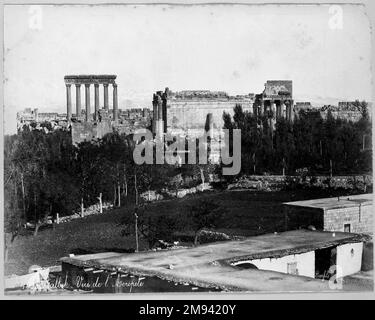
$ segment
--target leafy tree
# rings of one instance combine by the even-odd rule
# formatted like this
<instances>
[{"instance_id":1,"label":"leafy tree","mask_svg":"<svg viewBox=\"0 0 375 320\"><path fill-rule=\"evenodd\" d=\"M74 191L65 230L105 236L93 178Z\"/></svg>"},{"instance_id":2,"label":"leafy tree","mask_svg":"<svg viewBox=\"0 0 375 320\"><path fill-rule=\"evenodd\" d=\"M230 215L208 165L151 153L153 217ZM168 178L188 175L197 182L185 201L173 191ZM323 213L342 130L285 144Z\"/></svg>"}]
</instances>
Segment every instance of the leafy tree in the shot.
<instances>
[{"instance_id":1,"label":"leafy tree","mask_svg":"<svg viewBox=\"0 0 375 320\"><path fill-rule=\"evenodd\" d=\"M211 200L203 199L195 201L195 203L189 207L189 211L188 218L191 222L191 226L194 231L195 235L194 240L194 245L197 245L198 243L199 232L205 228L213 228L217 226L220 220L226 211L225 209L215 202Z\"/></svg>"},{"instance_id":2,"label":"leafy tree","mask_svg":"<svg viewBox=\"0 0 375 320\"><path fill-rule=\"evenodd\" d=\"M147 241L150 250L158 244L163 244L162 241L173 241L173 232L179 228L179 222L177 218L166 215L152 215L147 213L147 206L143 205L127 210L120 223L123 227L121 234L124 236L136 235L136 228L140 235Z\"/></svg>"}]
</instances>

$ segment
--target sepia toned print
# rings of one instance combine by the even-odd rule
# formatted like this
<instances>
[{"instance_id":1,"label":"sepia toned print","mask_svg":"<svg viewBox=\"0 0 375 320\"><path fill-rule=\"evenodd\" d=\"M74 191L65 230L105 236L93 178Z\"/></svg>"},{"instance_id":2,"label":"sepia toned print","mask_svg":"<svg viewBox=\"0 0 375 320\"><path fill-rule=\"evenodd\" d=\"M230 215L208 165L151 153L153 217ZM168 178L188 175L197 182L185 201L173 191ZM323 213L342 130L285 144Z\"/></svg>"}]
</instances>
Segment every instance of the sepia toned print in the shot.
<instances>
[{"instance_id":1,"label":"sepia toned print","mask_svg":"<svg viewBox=\"0 0 375 320\"><path fill-rule=\"evenodd\" d=\"M134 5L5 5L4 11L4 270L6 295L54 295L160 293L212 294L226 292L249 294L263 292L373 292L373 206L372 159L371 34L365 6L352 4L266 5L214 4L198 5L156 4Z\"/></svg>"}]
</instances>

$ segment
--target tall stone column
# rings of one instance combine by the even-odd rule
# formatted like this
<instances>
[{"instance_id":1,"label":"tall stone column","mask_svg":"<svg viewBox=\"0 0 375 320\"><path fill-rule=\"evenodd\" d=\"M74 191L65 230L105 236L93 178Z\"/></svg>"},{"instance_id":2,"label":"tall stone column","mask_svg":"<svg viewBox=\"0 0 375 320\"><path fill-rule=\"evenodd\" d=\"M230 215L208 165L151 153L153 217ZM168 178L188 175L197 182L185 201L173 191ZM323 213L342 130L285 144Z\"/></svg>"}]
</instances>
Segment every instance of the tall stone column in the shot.
<instances>
[{"instance_id":1,"label":"tall stone column","mask_svg":"<svg viewBox=\"0 0 375 320\"><path fill-rule=\"evenodd\" d=\"M117 121L118 119L118 103L117 88L117 84L113 83L113 121Z\"/></svg>"},{"instance_id":2,"label":"tall stone column","mask_svg":"<svg viewBox=\"0 0 375 320\"><path fill-rule=\"evenodd\" d=\"M109 109L108 96L108 83L106 83L102 86L104 86L104 109L107 110Z\"/></svg>"},{"instance_id":3,"label":"tall stone column","mask_svg":"<svg viewBox=\"0 0 375 320\"><path fill-rule=\"evenodd\" d=\"M81 116L81 89L81 84L76 84L76 115L76 116L78 120Z\"/></svg>"},{"instance_id":4,"label":"tall stone column","mask_svg":"<svg viewBox=\"0 0 375 320\"><path fill-rule=\"evenodd\" d=\"M284 101L281 101L280 112L280 118L287 118L287 115L286 106Z\"/></svg>"},{"instance_id":5,"label":"tall stone column","mask_svg":"<svg viewBox=\"0 0 375 320\"><path fill-rule=\"evenodd\" d=\"M154 135L156 132L156 123L158 119L158 115L157 102L156 94L153 94L153 102L152 100L153 108L153 113L152 128Z\"/></svg>"},{"instance_id":6,"label":"tall stone column","mask_svg":"<svg viewBox=\"0 0 375 320\"><path fill-rule=\"evenodd\" d=\"M157 102L157 104L158 118L156 126L157 126L156 130L157 134L158 137L162 137L163 133L164 130L162 129L164 128L163 121L163 114L162 103L162 99L160 95L162 93L158 92L156 96Z\"/></svg>"},{"instance_id":7,"label":"tall stone column","mask_svg":"<svg viewBox=\"0 0 375 320\"><path fill-rule=\"evenodd\" d=\"M281 114L281 110L282 106L281 107L281 102L280 100L278 104L276 104L276 120L277 120L279 119Z\"/></svg>"},{"instance_id":8,"label":"tall stone column","mask_svg":"<svg viewBox=\"0 0 375 320\"><path fill-rule=\"evenodd\" d=\"M157 96L157 104L158 116L158 120L163 120L163 116L162 101L161 97L158 93Z\"/></svg>"},{"instance_id":9,"label":"tall stone column","mask_svg":"<svg viewBox=\"0 0 375 320\"><path fill-rule=\"evenodd\" d=\"M99 84L95 83L95 107L94 120L97 121L98 121L99 111Z\"/></svg>"},{"instance_id":10,"label":"tall stone column","mask_svg":"<svg viewBox=\"0 0 375 320\"><path fill-rule=\"evenodd\" d=\"M67 121L69 122L71 121L72 113L71 96L71 84L66 84L67 103Z\"/></svg>"},{"instance_id":11,"label":"tall stone column","mask_svg":"<svg viewBox=\"0 0 375 320\"><path fill-rule=\"evenodd\" d=\"M86 122L90 121L91 112L90 107L90 84L85 84L85 96L86 110L86 114L85 118Z\"/></svg>"},{"instance_id":12,"label":"tall stone column","mask_svg":"<svg viewBox=\"0 0 375 320\"><path fill-rule=\"evenodd\" d=\"M275 102L272 102L270 106L270 109L272 114L272 118L275 119L276 117L276 110L277 110Z\"/></svg>"},{"instance_id":13,"label":"tall stone column","mask_svg":"<svg viewBox=\"0 0 375 320\"><path fill-rule=\"evenodd\" d=\"M290 100L289 109L289 121L293 121L294 119L293 104L293 100Z\"/></svg>"}]
</instances>

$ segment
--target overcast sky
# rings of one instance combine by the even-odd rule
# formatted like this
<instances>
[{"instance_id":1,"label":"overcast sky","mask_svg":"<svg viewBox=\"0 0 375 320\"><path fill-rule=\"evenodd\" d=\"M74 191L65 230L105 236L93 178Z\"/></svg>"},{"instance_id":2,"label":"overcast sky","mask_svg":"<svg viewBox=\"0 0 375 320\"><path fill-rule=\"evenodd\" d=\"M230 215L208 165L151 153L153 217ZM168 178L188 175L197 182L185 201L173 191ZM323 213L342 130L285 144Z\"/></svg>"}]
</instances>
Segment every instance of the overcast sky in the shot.
<instances>
[{"instance_id":1,"label":"overcast sky","mask_svg":"<svg viewBox=\"0 0 375 320\"><path fill-rule=\"evenodd\" d=\"M338 9L325 5L296 6L258 5L173 6L161 5L145 6L105 5L99 6L61 5L56 6L5 6L4 51L5 133L14 132L16 112L28 107L37 108L41 111L51 111L66 112L66 93L63 77L67 74L116 74L120 109L132 106L151 107L152 92L169 87L172 91L194 89L223 90L231 94L260 93L266 80L292 79L295 100L311 101L317 103L334 103L340 100L371 99L370 48L370 29L368 19L362 6L342 5L342 20ZM73 110L75 110L73 89Z\"/></svg>"}]
</instances>

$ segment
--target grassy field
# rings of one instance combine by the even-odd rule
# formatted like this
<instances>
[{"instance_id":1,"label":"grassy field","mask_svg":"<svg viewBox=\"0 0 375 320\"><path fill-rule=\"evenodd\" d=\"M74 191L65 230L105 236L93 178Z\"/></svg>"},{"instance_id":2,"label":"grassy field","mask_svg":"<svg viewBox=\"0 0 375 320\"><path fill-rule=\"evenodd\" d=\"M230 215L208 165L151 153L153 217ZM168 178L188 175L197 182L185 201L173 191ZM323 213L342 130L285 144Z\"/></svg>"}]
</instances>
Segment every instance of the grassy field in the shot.
<instances>
[{"instance_id":1,"label":"grassy field","mask_svg":"<svg viewBox=\"0 0 375 320\"><path fill-rule=\"evenodd\" d=\"M39 231L38 235L27 234L17 237L8 252L8 261L5 265L5 274L25 274L31 265L49 266L59 264L58 259L71 253L80 254L92 252L114 251L125 252L135 248L135 240L133 236L125 237L121 236L121 228L119 224L124 213L128 208L124 207L110 210L100 215L94 215L62 224L56 225L56 227ZM157 202L150 204L147 210L150 214L162 214L173 215L177 214L184 218L189 206L195 198L210 198L228 210L217 229L230 235L247 236L276 231L282 231L284 221L283 216L282 203L288 201L327 197L327 191L293 191L263 192L245 191L237 191L207 192L192 196L188 196L184 198ZM140 249L147 249L147 243L140 238Z\"/></svg>"}]
</instances>

